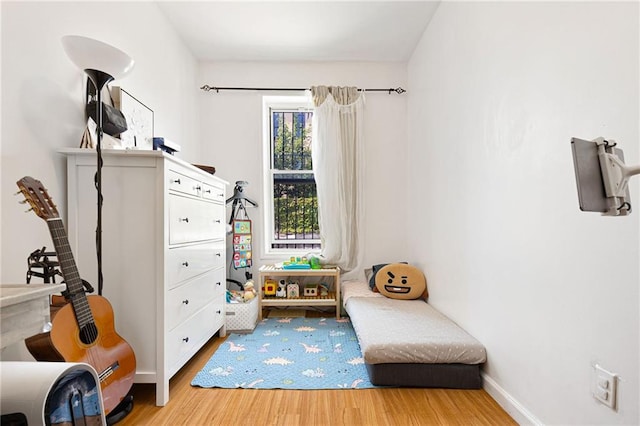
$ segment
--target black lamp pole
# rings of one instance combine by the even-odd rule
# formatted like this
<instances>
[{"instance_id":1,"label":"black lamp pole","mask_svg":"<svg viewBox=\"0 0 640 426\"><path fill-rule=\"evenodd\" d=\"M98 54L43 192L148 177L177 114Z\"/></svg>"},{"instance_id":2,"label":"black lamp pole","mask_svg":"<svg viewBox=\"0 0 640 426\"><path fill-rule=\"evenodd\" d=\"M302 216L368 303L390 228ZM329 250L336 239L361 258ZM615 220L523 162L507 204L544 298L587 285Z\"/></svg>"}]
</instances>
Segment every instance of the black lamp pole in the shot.
<instances>
[{"instance_id":1,"label":"black lamp pole","mask_svg":"<svg viewBox=\"0 0 640 426\"><path fill-rule=\"evenodd\" d=\"M101 171L103 164L101 152L101 143L103 135L102 122L102 109L101 92L106 84L114 79L112 76L102 71L91 69L84 69L96 90L96 118L95 116L97 139L96 145L97 155L97 170L94 179L97 192L97 217L96 240L96 246L98 273L98 294L102 295L103 284L102 265L102 203L103 205Z\"/></svg>"}]
</instances>

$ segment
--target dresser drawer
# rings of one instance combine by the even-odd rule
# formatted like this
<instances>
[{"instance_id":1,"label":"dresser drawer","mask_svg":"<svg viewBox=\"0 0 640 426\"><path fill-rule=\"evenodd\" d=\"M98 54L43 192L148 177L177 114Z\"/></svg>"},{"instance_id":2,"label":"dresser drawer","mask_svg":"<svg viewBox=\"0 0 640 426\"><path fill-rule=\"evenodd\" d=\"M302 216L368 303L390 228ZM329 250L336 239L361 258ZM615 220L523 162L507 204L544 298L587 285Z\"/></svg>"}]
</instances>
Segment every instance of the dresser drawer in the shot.
<instances>
[{"instance_id":1,"label":"dresser drawer","mask_svg":"<svg viewBox=\"0 0 640 426\"><path fill-rule=\"evenodd\" d=\"M169 248L166 263L168 278L168 289L176 287L182 282L205 272L209 270L224 266L225 249L223 240L210 243L205 243L173 248Z\"/></svg>"},{"instance_id":2,"label":"dresser drawer","mask_svg":"<svg viewBox=\"0 0 640 426\"><path fill-rule=\"evenodd\" d=\"M219 238L223 238L225 234L224 205L206 201L174 195L169 195L169 244L175 244L200 241Z\"/></svg>"},{"instance_id":3,"label":"dresser drawer","mask_svg":"<svg viewBox=\"0 0 640 426\"><path fill-rule=\"evenodd\" d=\"M216 201L223 203L225 203L225 194L224 189L222 185L218 185L220 186L204 183L203 182L202 189L202 197L205 199Z\"/></svg>"},{"instance_id":4,"label":"dresser drawer","mask_svg":"<svg viewBox=\"0 0 640 426\"><path fill-rule=\"evenodd\" d=\"M175 191L195 196L200 196L202 192L202 183L199 181L190 177L184 175L173 170L169 170L167 174L169 182L169 189Z\"/></svg>"},{"instance_id":5,"label":"dresser drawer","mask_svg":"<svg viewBox=\"0 0 640 426\"><path fill-rule=\"evenodd\" d=\"M167 358L170 378L184 363L188 359L219 329L223 326L225 317L224 304L224 299L222 298L218 301L213 301L207 305L190 318L168 333L166 342Z\"/></svg>"},{"instance_id":6,"label":"dresser drawer","mask_svg":"<svg viewBox=\"0 0 640 426\"><path fill-rule=\"evenodd\" d=\"M168 292L166 304L166 314L168 329L173 329L205 305L209 303L216 298L224 300L224 291L226 287L224 282L225 268L219 268L199 276Z\"/></svg>"}]
</instances>

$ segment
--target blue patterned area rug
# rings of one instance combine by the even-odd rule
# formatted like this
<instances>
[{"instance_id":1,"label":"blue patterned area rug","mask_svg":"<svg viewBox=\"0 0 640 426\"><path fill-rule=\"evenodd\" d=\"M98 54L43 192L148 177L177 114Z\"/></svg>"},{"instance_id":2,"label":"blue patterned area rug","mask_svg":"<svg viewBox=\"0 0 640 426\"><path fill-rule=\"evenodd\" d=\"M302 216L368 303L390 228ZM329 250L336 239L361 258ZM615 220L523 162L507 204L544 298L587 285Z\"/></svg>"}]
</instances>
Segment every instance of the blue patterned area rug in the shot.
<instances>
[{"instance_id":1,"label":"blue patterned area rug","mask_svg":"<svg viewBox=\"0 0 640 426\"><path fill-rule=\"evenodd\" d=\"M206 365L194 378L190 385L208 388L305 389L340 389L371 388L376 387L370 383L364 362L355 333L349 319L321 318L266 318L258 324L253 333L240 335L232 334L223 342Z\"/></svg>"}]
</instances>

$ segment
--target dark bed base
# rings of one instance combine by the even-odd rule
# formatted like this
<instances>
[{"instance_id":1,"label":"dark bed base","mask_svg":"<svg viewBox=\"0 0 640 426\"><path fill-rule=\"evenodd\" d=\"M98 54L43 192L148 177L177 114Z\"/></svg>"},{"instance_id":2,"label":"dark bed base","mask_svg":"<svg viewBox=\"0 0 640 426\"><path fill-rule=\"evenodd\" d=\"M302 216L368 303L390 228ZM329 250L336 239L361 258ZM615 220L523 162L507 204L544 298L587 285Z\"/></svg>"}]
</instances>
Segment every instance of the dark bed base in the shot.
<instances>
[{"instance_id":1,"label":"dark bed base","mask_svg":"<svg viewBox=\"0 0 640 426\"><path fill-rule=\"evenodd\" d=\"M366 364L366 366L371 383L378 386L416 387L437 388L468 389L480 389L482 385L482 378L480 372L480 365L476 364L419 364L389 363L387 364Z\"/></svg>"}]
</instances>

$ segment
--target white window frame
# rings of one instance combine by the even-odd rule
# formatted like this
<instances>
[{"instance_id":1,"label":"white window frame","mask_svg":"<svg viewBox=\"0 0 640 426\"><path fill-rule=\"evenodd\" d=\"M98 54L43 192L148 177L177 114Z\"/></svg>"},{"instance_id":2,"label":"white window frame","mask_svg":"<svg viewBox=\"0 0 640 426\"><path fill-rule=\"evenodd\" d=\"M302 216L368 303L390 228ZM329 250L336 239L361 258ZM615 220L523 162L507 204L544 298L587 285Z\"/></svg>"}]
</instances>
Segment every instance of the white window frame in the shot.
<instances>
[{"instance_id":1,"label":"white window frame","mask_svg":"<svg viewBox=\"0 0 640 426\"><path fill-rule=\"evenodd\" d=\"M294 96L263 96L263 142L262 146L263 150L263 204L264 208L263 221L263 239L264 243L263 252L265 258L280 258L292 256L298 256L315 253L319 253L321 249L308 249L272 248L272 244L276 242L273 235L274 225L273 180L273 170L271 167L271 146L272 110L313 110L313 104L310 93L309 94ZM311 243L320 243L320 240L306 240ZM287 171L278 171L278 173L287 173Z\"/></svg>"}]
</instances>

